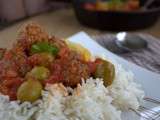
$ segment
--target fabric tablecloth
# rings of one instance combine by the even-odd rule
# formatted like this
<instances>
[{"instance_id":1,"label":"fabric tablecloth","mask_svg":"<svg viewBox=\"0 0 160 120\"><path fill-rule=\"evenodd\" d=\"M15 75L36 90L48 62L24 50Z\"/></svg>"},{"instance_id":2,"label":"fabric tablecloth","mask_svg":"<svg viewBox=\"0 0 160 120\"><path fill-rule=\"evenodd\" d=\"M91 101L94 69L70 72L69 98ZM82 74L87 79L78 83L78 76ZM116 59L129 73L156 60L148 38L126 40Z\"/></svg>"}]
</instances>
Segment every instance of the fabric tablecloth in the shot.
<instances>
[{"instance_id":1,"label":"fabric tablecloth","mask_svg":"<svg viewBox=\"0 0 160 120\"><path fill-rule=\"evenodd\" d=\"M146 34L135 34L145 39L148 43L148 47L144 49L141 49L136 51L125 53L117 54L127 60L136 64L149 70L160 74L160 40L150 35ZM115 35L113 34L104 34L106 35L94 36L94 38L95 40L104 47L112 51L118 51L118 49L119 48L115 47L114 41Z\"/></svg>"}]
</instances>

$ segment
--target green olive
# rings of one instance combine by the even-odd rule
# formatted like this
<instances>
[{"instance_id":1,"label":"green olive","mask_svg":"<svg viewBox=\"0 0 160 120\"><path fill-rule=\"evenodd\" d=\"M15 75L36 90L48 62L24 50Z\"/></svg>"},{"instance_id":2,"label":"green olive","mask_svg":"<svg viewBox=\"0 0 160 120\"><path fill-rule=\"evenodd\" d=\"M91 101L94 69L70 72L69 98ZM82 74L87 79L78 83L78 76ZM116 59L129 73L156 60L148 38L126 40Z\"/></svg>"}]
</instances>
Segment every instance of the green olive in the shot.
<instances>
[{"instance_id":1,"label":"green olive","mask_svg":"<svg viewBox=\"0 0 160 120\"><path fill-rule=\"evenodd\" d=\"M22 102L26 101L31 102L33 102L39 99L41 95L42 87L41 83L37 80L33 80L32 79L28 80L21 84L21 85L18 89L17 95L17 99L21 101Z\"/></svg>"},{"instance_id":2,"label":"green olive","mask_svg":"<svg viewBox=\"0 0 160 120\"><path fill-rule=\"evenodd\" d=\"M115 75L115 68L113 64L108 61L102 60L102 63L98 64L95 74L95 77L98 78L103 78L104 81L104 85L107 86L111 85L113 82Z\"/></svg>"},{"instance_id":3,"label":"green olive","mask_svg":"<svg viewBox=\"0 0 160 120\"><path fill-rule=\"evenodd\" d=\"M51 66L50 65L54 60L54 56L52 54L48 53L38 53L41 60L40 66L41 65L47 67Z\"/></svg>"},{"instance_id":4,"label":"green olive","mask_svg":"<svg viewBox=\"0 0 160 120\"><path fill-rule=\"evenodd\" d=\"M47 79L50 74L50 71L45 67L41 66L37 66L35 67L28 73L26 77L28 78L31 77L37 80L43 81L43 80Z\"/></svg>"}]
</instances>

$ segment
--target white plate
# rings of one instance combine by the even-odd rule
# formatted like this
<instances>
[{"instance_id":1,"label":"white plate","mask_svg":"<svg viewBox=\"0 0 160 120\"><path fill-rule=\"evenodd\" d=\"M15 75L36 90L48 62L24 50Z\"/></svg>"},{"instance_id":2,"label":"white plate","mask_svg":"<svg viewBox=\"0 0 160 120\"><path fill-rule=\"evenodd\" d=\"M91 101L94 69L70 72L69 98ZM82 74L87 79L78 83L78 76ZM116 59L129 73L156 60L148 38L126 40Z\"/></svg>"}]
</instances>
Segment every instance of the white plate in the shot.
<instances>
[{"instance_id":1,"label":"white plate","mask_svg":"<svg viewBox=\"0 0 160 120\"><path fill-rule=\"evenodd\" d=\"M85 33L83 32L79 32L81 33L78 33L69 38L70 41L74 42L79 43L85 47L90 50L93 55L104 55L114 61L119 61L117 62L123 65L123 66L126 70L130 70L134 73L136 81L137 82L141 84L146 96L149 97L160 100L160 75L147 70L134 64L129 62L122 58L114 54L101 46L97 43L90 37Z\"/></svg>"},{"instance_id":2,"label":"white plate","mask_svg":"<svg viewBox=\"0 0 160 120\"><path fill-rule=\"evenodd\" d=\"M101 46L85 33L83 32L79 32L81 33L78 33L69 38L70 41L81 44L82 45L89 50L94 55L104 55L108 58L109 58L113 61L118 61L118 63L122 64L122 65L125 69L133 72L134 73L136 82L142 85L142 89L146 92L145 93L146 96L151 98L160 100L160 75L147 70L134 64L129 62L122 58L114 54ZM122 119L125 120L143 120L145 119L138 116L133 112L123 112L122 115ZM160 109L159 105L158 107L154 107L152 106L153 109L156 109L156 111L159 111ZM149 107L151 103L147 103L147 104ZM159 120L160 120L160 119L156 119Z\"/></svg>"}]
</instances>

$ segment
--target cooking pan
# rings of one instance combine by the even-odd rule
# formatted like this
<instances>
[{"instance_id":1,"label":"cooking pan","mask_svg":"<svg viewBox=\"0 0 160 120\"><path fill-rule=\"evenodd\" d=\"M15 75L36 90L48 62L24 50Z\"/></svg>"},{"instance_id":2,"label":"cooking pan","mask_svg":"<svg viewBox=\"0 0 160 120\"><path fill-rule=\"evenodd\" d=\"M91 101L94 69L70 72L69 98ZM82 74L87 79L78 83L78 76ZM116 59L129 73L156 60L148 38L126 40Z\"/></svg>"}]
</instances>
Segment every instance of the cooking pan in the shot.
<instances>
[{"instance_id":1,"label":"cooking pan","mask_svg":"<svg viewBox=\"0 0 160 120\"><path fill-rule=\"evenodd\" d=\"M146 28L152 26L158 19L160 15L160 0L155 0L146 10L142 10L130 11L129 12L125 11L93 11L85 9L84 9L83 5L85 2L85 0L73 0L73 4L75 12L77 18L81 24L86 25L93 28L104 30L121 31L134 30ZM140 5L142 6L145 4L146 0L140 0Z\"/></svg>"}]
</instances>

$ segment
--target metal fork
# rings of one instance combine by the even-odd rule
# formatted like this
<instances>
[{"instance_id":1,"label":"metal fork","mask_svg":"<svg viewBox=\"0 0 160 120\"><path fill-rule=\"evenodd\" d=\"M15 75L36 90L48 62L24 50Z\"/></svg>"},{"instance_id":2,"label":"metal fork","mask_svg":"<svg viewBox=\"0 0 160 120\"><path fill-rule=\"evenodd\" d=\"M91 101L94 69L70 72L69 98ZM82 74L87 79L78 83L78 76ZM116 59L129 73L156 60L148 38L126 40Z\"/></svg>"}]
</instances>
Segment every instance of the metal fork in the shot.
<instances>
[{"instance_id":1,"label":"metal fork","mask_svg":"<svg viewBox=\"0 0 160 120\"><path fill-rule=\"evenodd\" d=\"M145 120L158 120L160 118L160 106L156 107L159 108L159 110L154 110L156 109L149 108L142 106L140 106L138 110L133 110L132 108L132 112L133 111L139 116ZM149 102L154 103L158 105L160 105L160 101L158 100L153 99L148 97L145 97L144 100Z\"/></svg>"}]
</instances>

